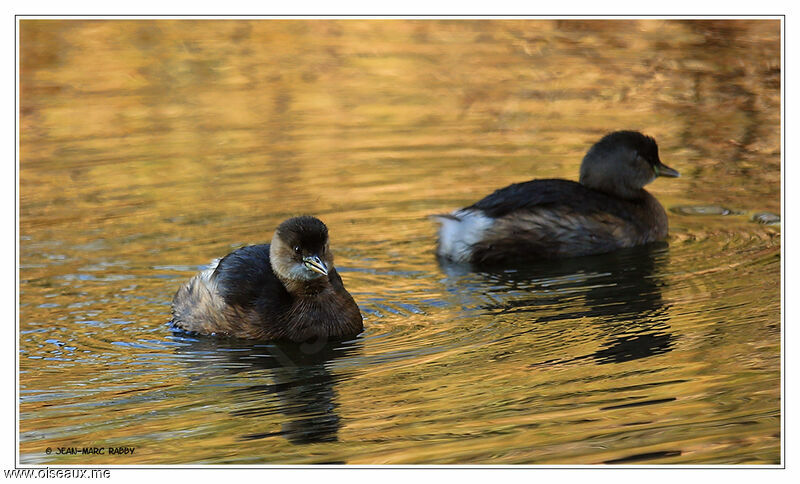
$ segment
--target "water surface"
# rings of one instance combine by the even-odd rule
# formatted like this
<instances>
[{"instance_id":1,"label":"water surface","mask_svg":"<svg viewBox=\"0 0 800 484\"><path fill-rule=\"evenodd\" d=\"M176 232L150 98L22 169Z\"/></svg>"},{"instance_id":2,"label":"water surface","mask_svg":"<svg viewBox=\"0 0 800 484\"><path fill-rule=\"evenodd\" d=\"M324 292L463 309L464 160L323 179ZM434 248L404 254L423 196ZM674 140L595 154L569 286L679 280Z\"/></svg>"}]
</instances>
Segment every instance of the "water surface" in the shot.
<instances>
[{"instance_id":1,"label":"water surface","mask_svg":"<svg viewBox=\"0 0 800 484\"><path fill-rule=\"evenodd\" d=\"M19 406L20 461L27 464L778 464L780 460L780 25L778 21L332 20L219 21L23 20L20 25L21 59ZM543 263L490 274L438 263L433 253L436 227L426 216L467 205L497 188L536 177L576 179L583 152L609 130L639 129L658 139L662 161L682 172L682 178L657 180L650 188L669 211L671 234L666 243L600 256ZM338 269L364 314L366 331L356 340L322 347L264 344L174 336L167 329L170 301L178 286L214 259L241 245L266 242L283 218L311 212L329 225ZM46 448L134 446L134 455L59 455Z\"/></svg>"}]
</instances>

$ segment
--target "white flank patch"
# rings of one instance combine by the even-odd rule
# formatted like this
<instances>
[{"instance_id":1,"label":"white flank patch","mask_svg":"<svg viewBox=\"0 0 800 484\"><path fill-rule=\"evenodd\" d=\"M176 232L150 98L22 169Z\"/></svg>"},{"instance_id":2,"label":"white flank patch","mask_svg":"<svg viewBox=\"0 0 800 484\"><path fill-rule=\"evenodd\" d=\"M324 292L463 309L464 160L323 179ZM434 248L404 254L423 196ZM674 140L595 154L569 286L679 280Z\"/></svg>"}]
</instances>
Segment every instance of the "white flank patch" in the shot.
<instances>
[{"instance_id":1,"label":"white flank patch","mask_svg":"<svg viewBox=\"0 0 800 484\"><path fill-rule=\"evenodd\" d=\"M481 211L465 210L459 210L451 214L459 220L443 216L434 216L441 224L439 235L439 246L437 251L439 255L458 262L468 262L472 253L472 246L482 240L485 232L493 223L493 219L484 215Z\"/></svg>"},{"instance_id":2,"label":"white flank patch","mask_svg":"<svg viewBox=\"0 0 800 484\"><path fill-rule=\"evenodd\" d=\"M209 270L213 272L215 270L222 258L216 258L211 261L206 269L207 270Z\"/></svg>"},{"instance_id":3,"label":"white flank patch","mask_svg":"<svg viewBox=\"0 0 800 484\"><path fill-rule=\"evenodd\" d=\"M212 260L206 269L200 272L196 277L201 282L210 289L213 289L212 284L211 277L219 263L222 258L217 258Z\"/></svg>"}]
</instances>

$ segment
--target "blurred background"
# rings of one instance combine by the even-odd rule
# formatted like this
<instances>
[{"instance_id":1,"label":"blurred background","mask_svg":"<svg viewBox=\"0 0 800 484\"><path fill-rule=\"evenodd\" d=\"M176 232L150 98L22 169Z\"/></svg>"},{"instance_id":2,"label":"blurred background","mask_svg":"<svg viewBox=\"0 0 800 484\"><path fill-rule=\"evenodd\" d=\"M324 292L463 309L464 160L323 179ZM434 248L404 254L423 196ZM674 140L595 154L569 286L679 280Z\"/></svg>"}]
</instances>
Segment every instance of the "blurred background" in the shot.
<instances>
[{"instance_id":1,"label":"blurred background","mask_svg":"<svg viewBox=\"0 0 800 484\"><path fill-rule=\"evenodd\" d=\"M320 464L775 464L780 462L781 25L779 20L389 20L23 20L19 21L20 105L20 458L25 464ZM534 178L577 178L582 155L602 134L619 129L638 129L658 140L662 160L683 174L680 179L659 179L648 187L669 212L671 236L665 244L603 256L551 262L499 273L483 273L439 265L434 255L437 227L426 216L469 205L499 187ZM365 316L366 331L357 340L321 349L172 336L167 327L172 296L182 282L237 246L268 242L281 220L297 214L315 214L329 226L338 269ZM47 455L46 447L135 446L131 456Z\"/></svg>"}]
</instances>

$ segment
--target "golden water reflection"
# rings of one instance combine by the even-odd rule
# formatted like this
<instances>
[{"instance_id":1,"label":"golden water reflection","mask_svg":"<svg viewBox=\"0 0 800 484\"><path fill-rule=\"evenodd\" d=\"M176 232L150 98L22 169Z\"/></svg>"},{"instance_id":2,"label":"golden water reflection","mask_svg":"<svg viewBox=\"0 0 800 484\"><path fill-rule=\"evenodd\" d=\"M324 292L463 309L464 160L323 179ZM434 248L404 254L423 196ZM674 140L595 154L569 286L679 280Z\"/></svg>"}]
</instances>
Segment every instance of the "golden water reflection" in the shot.
<instances>
[{"instance_id":1,"label":"golden water reflection","mask_svg":"<svg viewBox=\"0 0 800 484\"><path fill-rule=\"evenodd\" d=\"M757 212L780 214L780 24L778 20L326 20L22 20L20 24L20 453L24 463L137 464L214 463L485 464L772 464L780 461L780 226L751 222ZM500 186L536 177L576 179L582 154L600 135L615 129L639 129L657 138L664 162L682 172L681 179L656 181L650 188L666 207L724 207L710 216L670 210L670 245L584 261L547 264L516 274L473 274L438 266L433 254L435 229L426 216L466 205ZM243 348L174 339L166 330L170 298L180 283L206 263L240 245L267 241L280 220L301 213L314 213L329 225L341 275L363 311L367 330L355 346L337 349L317 362L283 365L272 348ZM134 457L46 456L43 447L100 445L136 445ZM324 431L307 433L308 422Z\"/></svg>"}]
</instances>

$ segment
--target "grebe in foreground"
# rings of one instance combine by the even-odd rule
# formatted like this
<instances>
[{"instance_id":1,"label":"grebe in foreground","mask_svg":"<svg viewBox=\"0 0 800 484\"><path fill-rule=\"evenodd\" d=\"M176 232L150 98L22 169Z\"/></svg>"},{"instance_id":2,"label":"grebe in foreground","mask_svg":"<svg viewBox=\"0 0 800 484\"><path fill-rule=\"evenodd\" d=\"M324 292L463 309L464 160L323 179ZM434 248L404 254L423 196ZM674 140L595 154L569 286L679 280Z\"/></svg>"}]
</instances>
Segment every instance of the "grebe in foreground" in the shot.
<instances>
[{"instance_id":1,"label":"grebe in foreground","mask_svg":"<svg viewBox=\"0 0 800 484\"><path fill-rule=\"evenodd\" d=\"M635 131L618 131L607 135L589 149L580 167L580 183L561 179L543 179L514 184L496 191L473 205L448 214L434 216L441 222L437 255L452 261L483 265L506 264L533 260L599 254L664 239L668 233L667 214L657 200L643 188L657 177L678 177L680 173L660 162L656 140Z\"/></svg>"},{"instance_id":2,"label":"grebe in foreground","mask_svg":"<svg viewBox=\"0 0 800 484\"><path fill-rule=\"evenodd\" d=\"M362 317L358 307L343 285L342 280L333 266L333 256L329 248L327 226L315 217L303 216L286 220L276 229L271 243L242 247L222 258L215 266L196 275L178 290L172 302L173 329L204 334L263 340L288 340L299 342L317 338L343 339L355 336L363 330Z\"/></svg>"}]
</instances>

